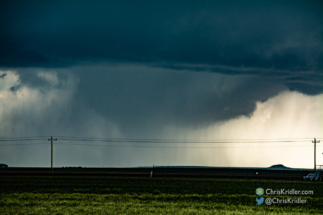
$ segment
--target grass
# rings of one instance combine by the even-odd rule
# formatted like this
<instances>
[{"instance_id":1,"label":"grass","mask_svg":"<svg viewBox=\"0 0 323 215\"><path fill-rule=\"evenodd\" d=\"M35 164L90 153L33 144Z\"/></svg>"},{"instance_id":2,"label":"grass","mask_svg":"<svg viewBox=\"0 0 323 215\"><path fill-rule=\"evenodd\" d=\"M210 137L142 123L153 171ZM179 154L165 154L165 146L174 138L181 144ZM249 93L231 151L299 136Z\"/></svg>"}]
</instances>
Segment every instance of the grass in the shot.
<instances>
[{"instance_id":1,"label":"grass","mask_svg":"<svg viewBox=\"0 0 323 215\"><path fill-rule=\"evenodd\" d=\"M234 179L186 178L145 178L123 177L82 177L19 176L0 176L0 214L322 214L323 208L323 182L306 182L302 181ZM269 206L263 204L257 207L255 189L259 187L275 189L313 190L315 195L305 196L270 196L266 195L263 197L296 198L308 199L306 204L278 204Z\"/></svg>"}]
</instances>

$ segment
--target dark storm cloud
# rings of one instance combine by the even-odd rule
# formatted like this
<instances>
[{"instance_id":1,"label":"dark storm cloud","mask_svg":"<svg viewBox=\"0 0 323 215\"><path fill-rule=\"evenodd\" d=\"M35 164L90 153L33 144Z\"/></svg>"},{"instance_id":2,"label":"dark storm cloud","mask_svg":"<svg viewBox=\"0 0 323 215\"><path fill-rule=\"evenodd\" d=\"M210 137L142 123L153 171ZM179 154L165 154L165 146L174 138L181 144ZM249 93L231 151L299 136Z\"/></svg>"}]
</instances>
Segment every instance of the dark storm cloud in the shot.
<instances>
[{"instance_id":1,"label":"dark storm cloud","mask_svg":"<svg viewBox=\"0 0 323 215\"><path fill-rule=\"evenodd\" d=\"M215 125L224 126L228 120L245 116L249 117L256 112L257 105L289 89L312 95L323 93L323 56L322 1L121 1L0 1L0 56L1 84L2 108L0 136L54 135L106 137L161 138L187 138L191 132L202 130L200 138L204 138L204 131ZM175 164L179 162L194 163L190 154L174 150L164 151L155 150L151 151L129 149L116 151L110 148L105 149L61 146L57 151L61 165L79 163L98 166L102 164L115 165L151 165L157 162ZM1 150L2 156L25 165L17 152L24 152L18 147L9 151ZM44 158L34 158L34 150L26 148L26 157L39 165L48 158L42 149L36 153ZM233 157L231 152L217 151L212 157L227 162ZM223 137L228 138L236 135L235 126L229 127L229 135ZM283 106L290 103L284 100ZM252 134L254 128L248 128Z\"/></svg>"},{"instance_id":2,"label":"dark storm cloud","mask_svg":"<svg viewBox=\"0 0 323 215\"><path fill-rule=\"evenodd\" d=\"M262 76L264 70L272 70L269 76L275 77L281 75L276 70L284 70L290 72L289 76L296 76L302 79L301 71L311 71L315 73L310 80L315 81L318 76L322 81L322 53L323 48L322 35L322 1L316 1L166 1L70 1L66 2L46 1L2 1L1 5L0 60L0 65L10 67L63 67L82 63L105 62L134 62L159 66L173 67L173 64L191 64L198 65L200 71L222 72L226 74L236 74L231 70L208 70L208 66L225 66L235 68L237 73L244 73L243 68L258 68L257 75ZM323 91L322 86L314 87L309 81L307 85L303 83L288 83L289 88L310 94L316 94Z\"/></svg>"},{"instance_id":3,"label":"dark storm cloud","mask_svg":"<svg viewBox=\"0 0 323 215\"><path fill-rule=\"evenodd\" d=\"M38 75L41 70L58 73L58 82L66 80L67 70L80 80L77 86L76 98L73 104L74 112L78 111L76 107L85 106L119 126L123 134L131 136L141 135L145 130L147 135L155 136L164 126L194 127L207 126L215 122L224 121L241 116L251 116L255 109L257 101L264 101L287 89L299 91L306 94L315 95L323 92L322 76L323 36L322 2L318 1L205 1L201 2L193 1L70 1L66 2L44 1L2 1L0 6L1 26L0 66L10 69L17 68L21 85L12 86L11 91L16 92L22 86L40 89L44 92L53 88L49 81Z\"/></svg>"},{"instance_id":4,"label":"dark storm cloud","mask_svg":"<svg viewBox=\"0 0 323 215\"><path fill-rule=\"evenodd\" d=\"M323 92L322 69L323 44L322 39L322 1L138 1L70 1L66 2L46 1L2 1L0 7L1 20L0 25L0 66L8 68L18 68L20 85L12 86L11 91L16 92L21 85L44 90L52 89L50 83L35 72L35 68L57 71L61 68L62 72L57 73L59 80L66 80L66 71L70 70L80 79L77 94L80 107L85 102L98 113L113 121L125 131L134 133L142 128L160 128L164 125L195 126L209 125L213 122L228 120L242 115L249 116L254 112L256 101L264 101L287 89L299 91L306 94L315 95ZM222 91L223 86L232 85L233 91ZM231 74L231 78L224 78L222 83L217 80ZM100 68L99 64L108 65L106 69ZM119 66L125 64L127 72ZM238 83L230 83L233 79ZM118 66L109 66L114 63Z\"/></svg>"},{"instance_id":5,"label":"dark storm cloud","mask_svg":"<svg viewBox=\"0 0 323 215\"><path fill-rule=\"evenodd\" d=\"M72 113L78 113L80 108L90 110L115 124L123 135L130 137L149 137L153 138L160 137L163 129L172 126L180 128L205 128L217 122L222 122L242 116L251 116L255 110L257 101L263 102L287 89L283 81L278 79L274 81L270 78L265 78L252 75L237 75L233 76L215 73L200 72L196 73L185 70L174 70L167 68L155 68L134 64L106 64L104 65L82 66L60 69L45 70L48 74L52 73L57 75L59 82L66 82L64 75L75 77L76 88L70 108ZM33 68L18 69L20 87L25 86L32 88L36 86L45 95L55 88L60 89L59 83L56 87L38 75L41 70ZM73 127L73 122L78 122L79 115L73 114L74 119L64 125L68 127ZM14 92L20 88L14 87L10 90ZM56 104L52 103L54 110Z\"/></svg>"},{"instance_id":6,"label":"dark storm cloud","mask_svg":"<svg viewBox=\"0 0 323 215\"><path fill-rule=\"evenodd\" d=\"M218 73L226 75L248 75L261 77L266 79L270 79L274 82L278 82L287 86L290 90L294 91L298 91L310 95L315 95L319 94L323 92L323 74L322 70L316 70L296 71L285 69L286 70L267 68L252 68L242 67L220 66L189 64L159 64L158 66L165 68L179 70L183 70L199 72L211 72Z\"/></svg>"},{"instance_id":7,"label":"dark storm cloud","mask_svg":"<svg viewBox=\"0 0 323 215\"><path fill-rule=\"evenodd\" d=\"M280 81L273 83L270 79L266 79L250 76L228 76L220 74L204 73L190 73L186 71L179 71L167 69L159 69L133 65L124 66L116 65L88 68L74 68L75 73L79 78L79 89L77 97L80 103L84 103L91 104L91 108L97 113L114 122L118 125L122 133L128 136L135 137L148 136L153 138L160 135L164 127L173 126L180 128L201 128L206 127L216 122L224 121L241 116L251 116L255 109L257 101L264 101L287 89Z\"/></svg>"}]
</instances>

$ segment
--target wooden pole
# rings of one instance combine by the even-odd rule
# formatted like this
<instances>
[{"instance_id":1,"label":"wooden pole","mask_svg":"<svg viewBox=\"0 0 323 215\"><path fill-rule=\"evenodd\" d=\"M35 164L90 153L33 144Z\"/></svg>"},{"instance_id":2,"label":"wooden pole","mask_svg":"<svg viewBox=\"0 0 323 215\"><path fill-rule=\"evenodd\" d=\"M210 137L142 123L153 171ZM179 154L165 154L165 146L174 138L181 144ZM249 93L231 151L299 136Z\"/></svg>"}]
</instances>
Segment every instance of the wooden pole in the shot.
<instances>
[{"instance_id":1,"label":"wooden pole","mask_svg":"<svg viewBox=\"0 0 323 215\"><path fill-rule=\"evenodd\" d=\"M314 137L314 171L316 171L316 140Z\"/></svg>"},{"instance_id":2,"label":"wooden pole","mask_svg":"<svg viewBox=\"0 0 323 215\"><path fill-rule=\"evenodd\" d=\"M316 171L316 143L320 143L319 139L318 142L315 137L313 142L312 140L312 143L314 143L314 171Z\"/></svg>"},{"instance_id":3,"label":"wooden pole","mask_svg":"<svg viewBox=\"0 0 323 215\"><path fill-rule=\"evenodd\" d=\"M51 173L53 176L53 138L51 135Z\"/></svg>"},{"instance_id":4,"label":"wooden pole","mask_svg":"<svg viewBox=\"0 0 323 215\"><path fill-rule=\"evenodd\" d=\"M51 141L51 173L53 176L53 141L57 141L57 137L56 139L53 139L52 135L50 139L47 140Z\"/></svg>"}]
</instances>

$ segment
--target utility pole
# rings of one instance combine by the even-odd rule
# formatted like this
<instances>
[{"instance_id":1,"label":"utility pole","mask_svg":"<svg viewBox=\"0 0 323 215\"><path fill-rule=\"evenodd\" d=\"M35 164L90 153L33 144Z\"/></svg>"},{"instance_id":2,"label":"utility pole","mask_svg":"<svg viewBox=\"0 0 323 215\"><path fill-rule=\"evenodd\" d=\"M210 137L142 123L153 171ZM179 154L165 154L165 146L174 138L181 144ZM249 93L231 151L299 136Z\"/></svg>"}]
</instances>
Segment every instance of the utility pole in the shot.
<instances>
[{"instance_id":1,"label":"utility pole","mask_svg":"<svg viewBox=\"0 0 323 215\"><path fill-rule=\"evenodd\" d=\"M52 135L50 139L47 140L50 141L51 141L51 173L53 176L53 141L57 141L57 137L56 139L53 139Z\"/></svg>"},{"instance_id":2,"label":"utility pole","mask_svg":"<svg viewBox=\"0 0 323 215\"><path fill-rule=\"evenodd\" d=\"M314 143L314 171L316 171L316 143L320 143L319 139L318 142L315 137L313 142L312 140L312 143Z\"/></svg>"}]
</instances>

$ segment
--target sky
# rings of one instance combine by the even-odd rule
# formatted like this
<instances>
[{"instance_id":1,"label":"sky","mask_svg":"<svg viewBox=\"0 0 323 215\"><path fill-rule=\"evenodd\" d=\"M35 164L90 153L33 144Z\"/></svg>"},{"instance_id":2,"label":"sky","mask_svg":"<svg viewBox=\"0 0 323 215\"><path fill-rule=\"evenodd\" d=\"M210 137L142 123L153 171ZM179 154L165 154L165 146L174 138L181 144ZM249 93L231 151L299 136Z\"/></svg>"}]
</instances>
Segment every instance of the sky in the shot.
<instances>
[{"instance_id":1,"label":"sky","mask_svg":"<svg viewBox=\"0 0 323 215\"><path fill-rule=\"evenodd\" d=\"M39 137L44 139L29 141L0 141L0 162L11 166L50 167L50 143L47 139L51 136L58 139L54 144L54 166L115 167L142 166L219 166L242 167L268 167L277 163L296 168L313 168L314 151L311 140L323 138L323 5L322 1L167 1L69 1L65 2L49 1L0 1L0 138ZM113 138L140 140L150 140L145 142L105 142L68 140L72 137ZM317 164L323 164L323 145L317 143ZM278 140L287 140L292 142L274 142ZM157 143L150 139L162 141Z\"/></svg>"}]
</instances>

